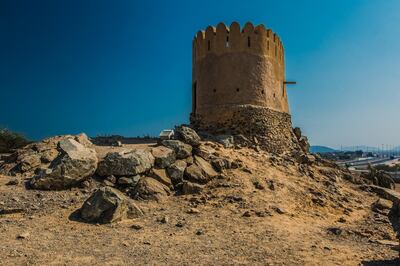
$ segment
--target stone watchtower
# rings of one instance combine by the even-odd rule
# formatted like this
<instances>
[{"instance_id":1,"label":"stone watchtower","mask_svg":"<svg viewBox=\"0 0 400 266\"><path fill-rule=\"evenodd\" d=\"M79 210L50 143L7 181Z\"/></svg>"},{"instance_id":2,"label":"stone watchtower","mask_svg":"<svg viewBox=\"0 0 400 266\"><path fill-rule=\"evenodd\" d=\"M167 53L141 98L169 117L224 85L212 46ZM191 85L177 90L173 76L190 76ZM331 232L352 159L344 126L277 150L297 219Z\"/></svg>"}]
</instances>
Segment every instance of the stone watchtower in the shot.
<instances>
[{"instance_id":1,"label":"stone watchtower","mask_svg":"<svg viewBox=\"0 0 400 266\"><path fill-rule=\"evenodd\" d=\"M254 26L247 22L242 30L237 22L233 22L229 28L221 22L216 28L210 26L204 31L199 31L193 41L193 63L192 106L191 123L195 128L213 133L222 133L241 134L253 142L255 136L261 147L270 151L279 153L293 149L295 141L292 128L285 82L284 49L282 43L277 35L262 25Z\"/></svg>"}]
</instances>

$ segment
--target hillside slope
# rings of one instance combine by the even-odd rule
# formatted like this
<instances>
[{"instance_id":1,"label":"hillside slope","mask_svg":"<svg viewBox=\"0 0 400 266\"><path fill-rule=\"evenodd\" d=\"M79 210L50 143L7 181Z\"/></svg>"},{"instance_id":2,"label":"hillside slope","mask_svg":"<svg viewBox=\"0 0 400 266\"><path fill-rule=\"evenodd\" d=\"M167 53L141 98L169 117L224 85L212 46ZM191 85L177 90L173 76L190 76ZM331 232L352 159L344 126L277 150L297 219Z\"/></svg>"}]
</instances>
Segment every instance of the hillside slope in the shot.
<instances>
[{"instance_id":1,"label":"hillside slope","mask_svg":"<svg viewBox=\"0 0 400 266\"><path fill-rule=\"evenodd\" d=\"M224 170L219 176L208 183L200 195L169 196L160 201L135 201L145 214L141 217L107 225L83 223L74 215L91 192L105 183L93 180L89 188L75 188L64 191L47 191L27 190L21 180L18 185L6 184L15 177L0 176L0 209L14 208L14 213L0 213L0 261L6 265L87 265L202 264L301 265L379 265L397 265L396 236L385 208L373 211L371 207L379 198L374 194L360 190L359 185L345 181L349 176L325 163L300 164L288 157L276 157L264 152L247 148L235 149L226 149L221 145L212 143L219 155L241 162L242 167ZM99 152L108 148L104 147L95 147Z\"/></svg>"}]
</instances>

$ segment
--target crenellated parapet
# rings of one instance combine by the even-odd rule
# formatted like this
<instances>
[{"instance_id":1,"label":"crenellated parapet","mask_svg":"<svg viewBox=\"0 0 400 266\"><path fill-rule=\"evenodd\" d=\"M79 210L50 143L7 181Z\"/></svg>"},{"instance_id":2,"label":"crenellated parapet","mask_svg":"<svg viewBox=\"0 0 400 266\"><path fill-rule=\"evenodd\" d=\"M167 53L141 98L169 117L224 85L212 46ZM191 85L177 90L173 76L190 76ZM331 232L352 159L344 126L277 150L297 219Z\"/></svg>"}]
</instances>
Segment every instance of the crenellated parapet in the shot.
<instances>
[{"instance_id":1,"label":"crenellated parapet","mask_svg":"<svg viewBox=\"0 0 400 266\"><path fill-rule=\"evenodd\" d=\"M193 62L197 62L201 60L207 55L212 53L218 55L229 53L245 52L259 55L271 57L279 64L284 62L284 47L278 35L271 30L266 28L262 23L256 27L248 21L241 30L239 23L233 22L228 28L224 23L220 23L215 27L211 26L207 27L205 31L199 31L193 40Z\"/></svg>"}]
</instances>

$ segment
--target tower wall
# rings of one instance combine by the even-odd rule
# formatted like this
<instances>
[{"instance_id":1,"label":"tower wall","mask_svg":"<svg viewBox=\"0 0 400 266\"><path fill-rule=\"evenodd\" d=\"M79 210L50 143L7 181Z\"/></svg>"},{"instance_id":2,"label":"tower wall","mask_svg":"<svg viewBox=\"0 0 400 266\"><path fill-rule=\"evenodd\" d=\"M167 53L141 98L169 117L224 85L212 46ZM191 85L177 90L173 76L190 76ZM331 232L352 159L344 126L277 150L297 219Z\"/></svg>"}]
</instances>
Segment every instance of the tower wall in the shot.
<instances>
[{"instance_id":1,"label":"tower wall","mask_svg":"<svg viewBox=\"0 0 400 266\"><path fill-rule=\"evenodd\" d=\"M284 130L284 139L288 139L288 145L282 146L290 146L291 130L292 132L286 88L285 84L284 48L278 36L270 30L261 25L254 27L251 23L247 23L241 30L239 23L234 22L228 27L221 22L216 28L210 26L204 31L199 31L193 41L193 54L192 113L191 118L192 124L199 128L211 131L227 129L245 133L249 128L254 127L255 120L250 117L252 112L257 117L262 118L264 125L255 131L261 134L268 135Z\"/></svg>"}]
</instances>

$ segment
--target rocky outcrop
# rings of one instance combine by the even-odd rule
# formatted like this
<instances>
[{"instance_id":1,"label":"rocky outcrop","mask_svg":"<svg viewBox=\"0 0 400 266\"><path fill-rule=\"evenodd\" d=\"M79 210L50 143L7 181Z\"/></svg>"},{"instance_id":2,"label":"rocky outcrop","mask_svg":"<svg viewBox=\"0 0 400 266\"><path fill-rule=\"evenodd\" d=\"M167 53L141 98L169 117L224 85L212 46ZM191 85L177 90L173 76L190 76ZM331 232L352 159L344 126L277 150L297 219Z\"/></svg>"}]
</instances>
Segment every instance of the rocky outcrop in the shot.
<instances>
[{"instance_id":1,"label":"rocky outcrop","mask_svg":"<svg viewBox=\"0 0 400 266\"><path fill-rule=\"evenodd\" d=\"M112 175L117 176L132 176L144 173L151 169L154 165L155 160L152 154L149 150L122 150L124 151L112 152L108 153L104 159L98 164L97 174L104 177Z\"/></svg>"},{"instance_id":2,"label":"rocky outcrop","mask_svg":"<svg viewBox=\"0 0 400 266\"><path fill-rule=\"evenodd\" d=\"M122 193L115 189L108 187L104 187L99 189L90 196L84 203L80 210L81 218L87 222L105 223L109 223L119 221L127 217L128 209L127 199Z\"/></svg>"},{"instance_id":3,"label":"rocky outcrop","mask_svg":"<svg viewBox=\"0 0 400 266\"><path fill-rule=\"evenodd\" d=\"M60 141L58 147L59 155L52 161L48 167L39 170L39 174L34 177L30 182L30 187L37 189L44 189L48 190L53 189L57 190L64 189L77 185L87 178L91 176L95 173L97 165L97 156L95 151L81 144L73 139L65 139Z\"/></svg>"},{"instance_id":4,"label":"rocky outcrop","mask_svg":"<svg viewBox=\"0 0 400 266\"><path fill-rule=\"evenodd\" d=\"M295 135L299 145L301 149L304 153L309 153L310 143L309 145L308 139L307 137L302 135L302 132L300 128L299 127L295 127L293 130L294 135Z\"/></svg>"},{"instance_id":5,"label":"rocky outcrop","mask_svg":"<svg viewBox=\"0 0 400 266\"><path fill-rule=\"evenodd\" d=\"M17 151L5 158L3 163L0 167L0 173L11 175L21 174L31 178L39 169L45 169L60 155L59 144L62 140L72 139L87 148L91 148L92 145L86 134L83 133L75 136L69 135L57 136L45 139L39 142L32 143Z\"/></svg>"}]
</instances>

